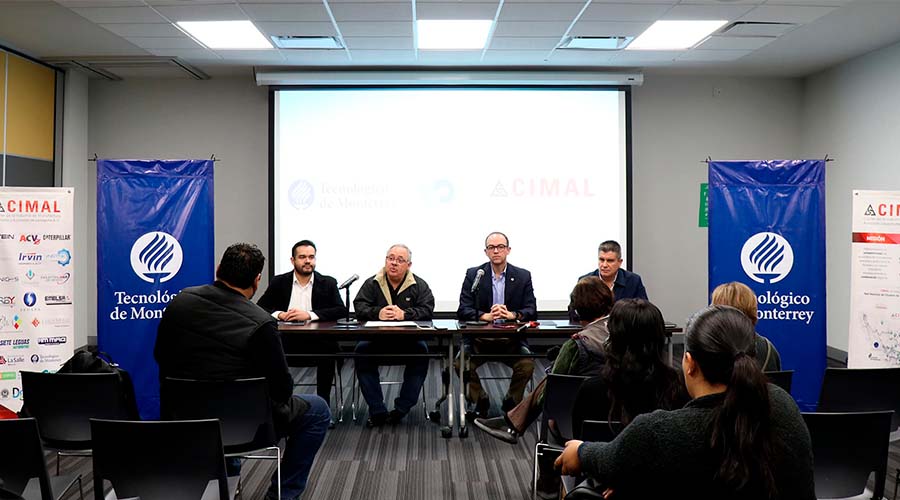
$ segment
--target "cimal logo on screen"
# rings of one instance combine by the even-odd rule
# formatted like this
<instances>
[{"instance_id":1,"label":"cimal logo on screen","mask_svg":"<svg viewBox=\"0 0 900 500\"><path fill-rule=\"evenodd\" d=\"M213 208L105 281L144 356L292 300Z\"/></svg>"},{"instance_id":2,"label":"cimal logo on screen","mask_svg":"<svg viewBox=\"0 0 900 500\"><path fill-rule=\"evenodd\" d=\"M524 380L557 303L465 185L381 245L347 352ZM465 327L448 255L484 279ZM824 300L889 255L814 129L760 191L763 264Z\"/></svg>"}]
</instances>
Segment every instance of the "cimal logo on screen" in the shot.
<instances>
[{"instance_id":1,"label":"cimal logo on screen","mask_svg":"<svg viewBox=\"0 0 900 500\"><path fill-rule=\"evenodd\" d=\"M290 203L295 209L304 210L310 207L314 203L315 194L313 186L306 180L300 179L292 183L288 190L288 198Z\"/></svg>"},{"instance_id":2,"label":"cimal logo on screen","mask_svg":"<svg viewBox=\"0 0 900 500\"><path fill-rule=\"evenodd\" d=\"M791 245L785 238L778 234L769 232L760 232L747 239L743 246L741 253L741 262L745 273L753 280L760 283L771 284L781 281L790 273L794 262L794 255Z\"/></svg>"},{"instance_id":3,"label":"cimal logo on screen","mask_svg":"<svg viewBox=\"0 0 900 500\"><path fill-rule=\"evenodd\" d=\"M149 283L161 283L166 282L173 278L179 271L183 261L183 253L181 245L176 238L169 234L161 231L157 231L144 234L136 240L131 249L130 258L131 265L136 275L141 279Z\"/></svg>"},{"instance_id":4,"label":"cimal logo on screen","mask_svg":"<svg viewBox=\"0 0 900 500\"><path fill-rule=\"evenodd\" d=\"M33 292L26 292L23 297L24 304L28 307L32 307L36 304L37 300L36 294Z\"/></svg>"}]
</instances>

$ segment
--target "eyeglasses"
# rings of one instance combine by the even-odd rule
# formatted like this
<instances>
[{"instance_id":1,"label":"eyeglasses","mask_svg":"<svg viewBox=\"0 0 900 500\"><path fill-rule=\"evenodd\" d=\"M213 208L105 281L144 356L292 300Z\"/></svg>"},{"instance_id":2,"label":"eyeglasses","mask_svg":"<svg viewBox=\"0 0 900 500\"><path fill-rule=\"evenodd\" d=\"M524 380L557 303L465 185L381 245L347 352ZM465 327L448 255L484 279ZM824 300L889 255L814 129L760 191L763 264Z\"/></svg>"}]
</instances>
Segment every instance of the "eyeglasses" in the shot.
<instances>
[{"instance_id":1,"label":"eyeglasses","mask_svg":"<svg viewBox=\"0 0 900 500\"><path fill-rule=\"evenodd\" d=\"M506 245L500 244L502 245L489 245L486 247L486 251L490 252L497 251L503 251L505 250L509 247Z\"/></svg>"},{"instance_id":2,"label":"eyeglasses","mask_svg":"<svg viewBox=\"0 0 900 500\"><path fill-rule=\"evenodd\" d=\"M386 261L390 263L395 263L399 265L402 265L407 263L409 261L401 257L386 256Z\"/></svg>"}]
</instances>

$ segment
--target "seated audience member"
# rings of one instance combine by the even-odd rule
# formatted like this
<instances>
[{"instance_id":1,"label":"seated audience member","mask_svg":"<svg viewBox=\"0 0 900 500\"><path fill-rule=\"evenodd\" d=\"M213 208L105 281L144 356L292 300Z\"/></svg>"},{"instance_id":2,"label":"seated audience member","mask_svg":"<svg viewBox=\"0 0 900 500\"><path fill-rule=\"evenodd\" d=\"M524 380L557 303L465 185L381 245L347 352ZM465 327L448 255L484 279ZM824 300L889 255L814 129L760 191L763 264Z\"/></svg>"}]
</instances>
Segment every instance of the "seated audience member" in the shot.
<instances>
[{"instance_id":1,"label":"seated audience member","mask_svg":"<svg viewBox=\"0 0 900 500\"><path fill-rule=\"evenodd\" d=\"M599 374L604 361L604 345L608 339L607 320L613 301L612 291L597 277L587 277L579 281L571 293L570 299L582 320L583 329L564 343L551 368L551 373L589 376ZM486 432L491 436L513 444L517 443L517 439L539 416L543 407L543 396L546 377L535 389L517 405L500 417L475 419L475 425Z\"/></svg>"},{"instance_id":2,"label":"seated audience member","mask_svg":"<svg viewBox=\"0 0 900 500\"><path fill-rule=\"evenodd\" d=\"M626 425L638 415L660 409L668 410L680 408L689 400L681 374L669 365L666 350L666 336L663 317L658 308L648 301L636 299L624 299L614 304L608 325L610 333L605 352L605 362L599 376L586 380L578 392L573 408L573 429L576 438L580 437L583 420L618 421L622 426Z\"/></svg>"},{"instance_id":3,"label":"seated audience member","mask_svg":"<svg viewBox=\"0 0 900 500\"><path fill-rule=\"evenodd\" d=\"M396 244L389 248L383 269L363 283L354 301L355 316L361 321L373 320L390 321L432 320L435 303L433 295L427 283L409 270L411 266L411 252L406 245ZM408 358L399 395L395 400L393 409L388 413L381 388L378 370L378 358L356 358L356 370L360 388L369 408L367 427L379 427L387 423L398 424L416 403L427 373L428 358ZM354 352L359 354L428 354L427 344L422 340L359 341Z\"/></svg>"},{"instance_id":4,"label":"seated audience member","mask_svg":"<svg viewBox=\"0 0 900 500\"><path fill-rule=\"evenodd\" d=\"M758 318L757 314L758 308L756 296L752 290L744 284L739 282L731 282L715 287L711 297L711 304L716 305L726 305L734 307L743 312L756 326ZM762 371L781 371L781 357L774 345L765 337L757 333L755 344L755 358Z\"/></svg>"},{"instance_id":5,"label":"seated audience member","mask_svg":"<svg viewBox=\"0 0 900 500\"><path fill-rule=\"evenodd\" d=\"M634 298L648 300L647 294L641 278L638 274L620 268L622 263L621 248L620 244L613 240L607 240L600 244L598 251L598 268L591 272L580 277L579 279L592 276L600 277L603 281L613 292L614 300L630 299ZM578 320L570 303L569 310L570 321Z\"/></svg>"},{"instance_id":6,"label":"seated audience member","mask_svg":"<svg viewBox=\"0 0 900 500\"><path fill-rule=\"evenodd\" d=\"M528 270L508 264L507 259L511 251L507 235L494 231L486 237L484 251L489 261L479 266L467 269L460 293L457 317L460 321L473 320L500 323L507 321L531 321L537 319L536 304L533 288L531 274ZM507 391L501 404L504 413L523 400L525 388L533 373L535 363L531 357L505 359L504 363L511 367L513 371ZM532 354L525 339L506 338L464 338L463 348L467 354ZM475 413L486 418L490 403L487 392L483 389L477 371L478 366L486 361L482 358L467 358L465 368L468 385L467 397L475 406ZM472 293L472 288L479 271L483 273L477 295Z\"/></svg>"},{"instance_id":7,"label":"seated audience member","mask_svg":"<svg viewBox=\"0 0 900 500\"><path fill-rule=\"evenodd\" d=\"M226 380L264 376L267 380L276 432L288 439L282 461L281 490L283 499L298 499L303 492L316 454L324 439L331 417L327 402L317 395L292 395L293 381L287 365L275 319L250 300L257 290L265 259L261 251L254 245L239 243L227 248L216 271L216 280L214 284L185 288L167 306L159 324L154 356L158 364L161 383L167 377L213 380ZM277 498L277 483L274 475L265 499ZM165 409L166 394L162 383L161 403Z\"/></svg>"},{"instance_id":8,"label":"seated audience member","mask_svg":"<svg viewBox=\"0 0 900 500\"><path fill-rule=\"evenodd\" d=\"M555 465L566 475L586 474L603 485L605 498L627 499L661 498L670 496L703 499L815 499L812 455L810 437L796 404L785 391L767 382L751 355L756 339L753 323L740 311L728 306L714 305L697 313L687 322L682 367L687 389L693 400L680 410L658 411L637 417L610 443L569 441Z\"/></svg>"},{"instance_id":9,"label":"seated audience member","mask_svg":"<svg viewBox=\"0 0 900 500\"><path fill-rule=\"evenodd\" d=\"M316 271L316 246L312 241L302 240L293 245L291 260L293 270L274 277L257 304L279 321L332 321L346 316L347 311L338 291L336 280L329 276L323 275ZM338 350L337 342L329 339L313 340L306 338L299 342L288 336L281 339L286 353L318 354L335 354ZM335 360L326 356L316 360L317 395L329 402L335 367ZM300 363L296 366L308 366Z\"/></svg>"}]
</instances>

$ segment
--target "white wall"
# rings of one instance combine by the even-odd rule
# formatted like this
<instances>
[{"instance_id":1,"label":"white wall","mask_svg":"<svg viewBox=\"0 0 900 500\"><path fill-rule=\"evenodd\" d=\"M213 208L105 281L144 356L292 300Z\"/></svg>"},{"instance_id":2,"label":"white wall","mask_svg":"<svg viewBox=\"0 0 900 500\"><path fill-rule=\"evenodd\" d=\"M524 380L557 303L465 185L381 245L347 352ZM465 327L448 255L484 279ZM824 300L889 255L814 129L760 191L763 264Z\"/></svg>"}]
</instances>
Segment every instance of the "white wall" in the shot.
<instances>
[{"instance_id":1,"label":"white wall","mask_svg":"<svg viewBox=\"0 0 900 500\"><path fill-rule=\"evenodd\" d=\"M88 335L95 335L95 309L88 309L88 303L96 298L96 288L88 285L96 283L95 253L89 253L89 248L94 246L90 241L96 237L88 231L88 221L93 220L95 212L88 211L90 193L88 171L88 79L84 74L76 71L68 71L65 76L63 114L62 185L74 188L74 257L73 262L75 307L75 338L71 339L75 348L86 345ZM89 317L93 321L94 327L89 327Z\"/></svg>"},{"instance_id":2,"label":"white wall","mask_svg":"<svg viewBox=\"0 0 900 500\"><path fill-rule=\"evenodd\" d=\"M707 303L707 230L698 228L699 184L707 179L704 159L795 157L799 134L800 84L797 80L694 77L647 75L645 86L635 89L633 97L634 125L634 269L642 275L651 297L669 320L682 324L688 315ZM267 89L256 87L250 78L215 79L208 81L162 80L91 81L88 153L113 158L162 157L207 157L214 152L218 158L215 181L216 255L220 255L228 244L238 241L252 241L268 252L267 187ZM87 332L96 332L96 172L94 163L89 164L89 193L86 220L88 251L93 258L84 272L86 289L91 291L77 310L88 317ZM553 254L562 259L570 250L560 246ZM721 88L721 95L713 98L713 87ZM607 236L597 234L598 243Z\"/></svg>"},{"instance_id":3,"label":"white wall","mask_svg":"<svg viewBox=\"0 0 900 500\"><path fill-rule=\"evenodd\" d=\"M633 95L634 166L633 171L633 269L642 275L650 300L659 306L667 320L683 325L692 312L708 304L707 228L698 228L699 185L707 180L707 166L703 162L708 156L718 160L792 158L796 156L800 125L801 84L798 80L707 77L666 76L647 74L643 86L635 89ZM714 97L714 88L721 91Z\"/></svg>"},{"instance_id":4,"label":"white wall","mask_svg":"<svg viewBox=\"0 0 900 500\"><path fill-rule=\"evenodd\" d=\"M828 345L847 351L849 322L850 282L851 191L855 189L900 190L900 71L900 43L855 59L807 79L804 92L800 152L809 156L821 157L827 153L836 160L828 164L826 176L827 195L826 218L827 245Z\"/></svg>"}]
</instances>

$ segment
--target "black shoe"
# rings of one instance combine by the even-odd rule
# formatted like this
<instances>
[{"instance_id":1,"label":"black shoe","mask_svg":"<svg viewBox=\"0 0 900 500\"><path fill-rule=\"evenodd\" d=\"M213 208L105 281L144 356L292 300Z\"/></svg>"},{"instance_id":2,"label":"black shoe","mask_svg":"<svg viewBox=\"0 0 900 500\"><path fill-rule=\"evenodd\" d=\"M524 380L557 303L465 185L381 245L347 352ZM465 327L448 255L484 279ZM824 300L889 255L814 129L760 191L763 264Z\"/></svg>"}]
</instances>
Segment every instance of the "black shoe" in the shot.
<instances>
[{"instance_id":1,"label":"black shoe","mask_svg":"<svg viewBox=\"0 0 900 500\"><path fill-rule=\"evenodd\" d=\"M387 424L392 425L396 425L402 422L403 419L406 415L406 413L396 409L391 410L387 417Z\"/></svg>"},{"instance_id":2,"label":"black shoe","mask_svg":"<svg viewBox=\"0 0 900 500\"><path fill-rule=\"evenodd\" d=\"M477 418L487 418L490 407L490 401L488 397L483 397L477 401L474 412Z\"/></svg>"},{"instance_id":3,"label":"black shoe","mask_svg":"<svg viewBox=\"0 0 900 500\"><path fill-rule=\"evenodd\" d=\"M380 427L384 426L388 419L388 413L380 413L376 414L370 415L366 422L366 428L373 428Z\"/></svg>"},{"instance_id":4,"label":"black shoe","mask_svg":"<svg viewBox=\"0 0 900 500\"><path fill-rule=\"evenodd\" d=\"M473 422L477 427L493 437L511 444L516 444L518 433L509 427L505 418L503 416L488 419L482 418L478 418Z\"/></svg>"},{"instance_id":5,"label":"black shoe","mask_svg":"<svg viewBox=\"0 0 900 500\"><path fill-rule=\"evenodd\" d=\"M330 430L336 429L335 428L335 420L332 418L329 423L328 428Z\"/></svg>"},{"instance_id":6,"label":"black shoe","mask_svg":"<svg viewBox=\"0 0 900 500\"><path fill-rule=\"evenodd\" d=\"M517 404L514 400L508 397L503 399L501 407L503 413L506 413L513 409Z\"/></svg>"}]
</instances>

